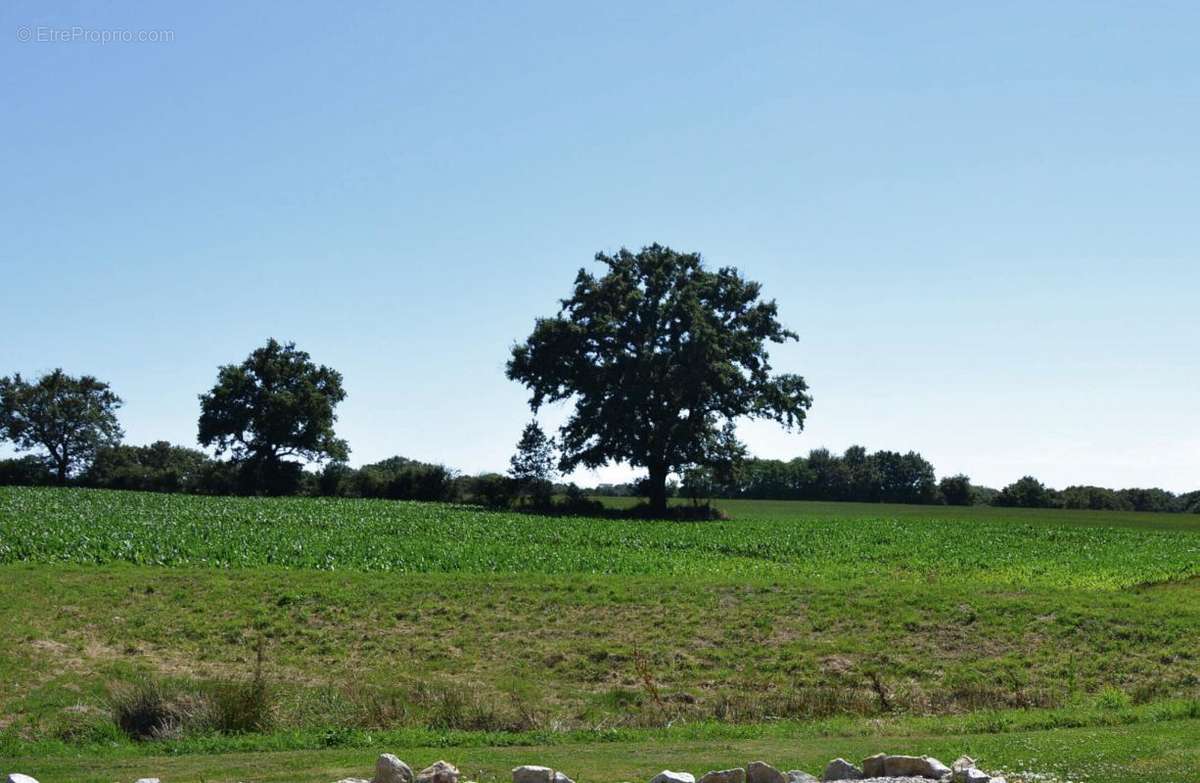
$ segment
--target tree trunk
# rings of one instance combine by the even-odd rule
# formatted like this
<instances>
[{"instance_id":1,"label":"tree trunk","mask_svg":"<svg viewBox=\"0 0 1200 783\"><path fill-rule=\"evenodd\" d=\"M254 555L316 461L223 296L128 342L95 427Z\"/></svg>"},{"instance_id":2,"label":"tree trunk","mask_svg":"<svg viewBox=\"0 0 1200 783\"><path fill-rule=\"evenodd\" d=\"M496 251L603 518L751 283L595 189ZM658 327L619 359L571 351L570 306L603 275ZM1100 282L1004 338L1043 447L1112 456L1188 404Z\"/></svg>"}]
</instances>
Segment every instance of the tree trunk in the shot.
<instances>
[{"instance_id":1,"label":"tree trunk","mask_svg":"<svg viewBox=\"0 0 1200 783\"><path fill-rule=\"evenodd\" d=\"M57 480L59 485L64 486L68 483L68 463L63 460L57 461Z\"/></svg>"},{"instance_id":2,"label":"tree trunk","mask_svg":"<svg viewBox=\"0 0 1200 783\"><path fill-rule=\"evenodd\" d=\"M648 490L648 497L651 514L664 518L667 514L666 480L668 475L668 469L662 465L653 465L649 467Z\"/></svg>"}]
</instances>

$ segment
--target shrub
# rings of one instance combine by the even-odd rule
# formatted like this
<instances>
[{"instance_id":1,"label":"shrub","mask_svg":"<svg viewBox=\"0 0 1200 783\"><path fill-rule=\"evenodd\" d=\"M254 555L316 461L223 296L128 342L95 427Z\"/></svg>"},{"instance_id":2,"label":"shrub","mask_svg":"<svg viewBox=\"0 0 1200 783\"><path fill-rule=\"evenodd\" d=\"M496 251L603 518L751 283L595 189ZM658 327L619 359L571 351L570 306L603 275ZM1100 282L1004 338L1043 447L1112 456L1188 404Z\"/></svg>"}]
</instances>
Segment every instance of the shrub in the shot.
<instances>
[{"instance_id":1,"label":"shrub","mask_svg":"<svg viewBox=\"0 0 1200 783\"><path fill-rule=\"evenodd\" d=\"M363 466L359 470L339 478L339 494L355 497L407 500L451 502L457 498L458 488L453 471L442 465L424 463L397 456L375 463Z\"/></svg>"},{"instance_id":2,"label":"shrub","mask_svg":"<svg viewBox=\"0 0 1200 783\"><path fill-rule=\"evenodd\" d=\"M1097 706L1106 711L1119 711L1129 708L1132 704L1130 697L1124 692L1114 687L1107 687L1100 692L1096 699Z\"/></svg>"},{"instance_id":3,"label":"shrub","mask_svg":"<svg viewBox=\"0 0 1200 783\"><path fill-rule=\"evenodd\" d=\"M316 488L317 494L328 497L346 495L350 488L350 483L354 477L355 471L343 462L333 462L326 465L317 477Z\"/></svg>"},{"instance_id":4,"label":"shrub","mask_svg":"<svg viewBox=\"0 0 1200 783\"><path fill-rule=\"evenodd\" d=\"M626 510L625 514L635 518L676 520L683 521L695 521L724 520L730 518L723 511L706 503L700 505L682 504L669 506L665 514L655 513L652 507L648 504L643 502L635 505Z\"/></svg>"},{"instance_id":5,"label":"shrub","mask_svg":"<svg viewBox=\"0 0 1200 783\"><path fill-rule=\"evenodd\" d=\"M235 464L225 461L212 460L203 466L198 473L194 490L197 494L212 495L233 495L238 493L238 470Z\"/></svg>"},{"instance_id":6,"label":"shrub","mask_svg":"<svg viewBox=\"0 0 1200 783\"><path fill-rule=\"evenodd\" d=\"M82 477L82 483L92 487L164 492L195 491L205 468L213 460L201 451L173 445L165 441L158 441L148 446L133 446L119 445L98 448L94 461Z\"/></svg>"},{"instance_id":7,"label":"shrub","mask_svg":"<svg viewBox=\"0 0 1200 783\"><path fill-rule=\"evenodd\" d=\"M235 463L238 494L249 495L282 496L299 494L304 476L303 466L300 462L285 460L249 459Z\"/></svg>"},{"instance_id":8,"label":"shrub","mask_svg":"<svg viewBox=\"0 0 1200 783\"><path fill-rule=\"evenodd\" d=\"M468 491L470 500L491 509L510 508L516 496L516 488L514 480L509 477L493 473L488 473L473 477L470 481Z\"/></svg>"},{"instance_id":9,"label":"shrub","mask_svg":"<svg viewBox=\"0 0 1200 783\"><path fill-rule=\"evenodd\" d=\"M1035 478L1031 476L1026 476L1003 488L993 501L993 505L1008 507L1041 508L1052 507L1054 503L1053 492Z\"/></svg>"},{"instance_id":10,"label":"shrub","mask_svg":"<svg viewBox=\"0 0 1200 783\"><path fill-rule=\"evenodd\" d=\"M1171 492L1157 488L1131 488L1120 490L1116 493L1136 511L1155 512L1170 512L1183 510L1179 505L1179 499Z\"/></svg>"},{"instance_id":11,"label":"shrub","mask_svg":"<svg viewBox=\"0 0 1200 783\"><path fill-rule=\"evenodd\" d=\"M82 705L78 705L62 710L55 719L51 733L56 738L66 743L81 744L108 743L121 740L124 736L120 728L100 710Z\"/></svg>"},{"instance_id":12,"label":"shrub","mask_svg":"<svg viewBox=\"0 0 1200 783\"><path fill-rule=\"evenodd\" d=\"M945 477L938 483L938 490L941 497L946 504L964 506L971 505L973 501L972 487L968 476L961 474Z\"/></svg>"},{"instance_id":13,"label":"shrub","mask_svg":"<svg viewBox=\"0 0 1200 783\"><path fill-rule=\"evenodd\" d=\"M240 734L267 730L272 722L272 709L273 693L264 675L265 643L260 636L256 648L254 672L250 679L240 682L220 682L211 687L208 694L210 702L209 720L210 728L223 733Z\"/></svg>"},{"instance_id":14,"label":"shrub","mask_svg":"<svg viewBox=\"0 0 1200 783\"><path fill-rule=\"evenodd\" d=\"M243 682L228 682L215 684L208 691L209 702L208 727L221 733L236 734L265 731L271 727L273 720L273 693L268 684L261 677L257 676L251 680Z\"/></svg>"},{"instance_id":15,"label":"shrub","mask_svg":"<svg viewBox=\"0 0 1200 783\"><path fill-rule=\"evenodd\" d=\"M572 482L566 487L562 500L552 506L554 510L565 514L581 516L601 516L605 511L604 505L599 501L589 498L583 490Z\"/></svg>"},{"instance_id":16,"label":"shrub","mask_svg":"<svg viewBox=\"0 0 1200 783\"><path fill-rule=\"evenodd\" d=\"M1071 486L1063 490L1061 494L1061 507L1072 509L1101 510L1133 510L1133 505L1124 497L1110 489L1093 486Z\"/></svg>"},{"instance_id":17,"label":"shrub","mask_svg":"<svg viewBox=\"0 0 1200 783\"><path fill-rule=\"evenodd\" d=\"M0 486L6 485L29 486L46 486L54 483L54 477L48 469L43 459L35 456L25 456L27 457L0 460Z\"/></svg>"},{"instance_id":18,"label":"shrub","mask_svg":"<svg viewBox=\"0 0 1200 783\"><path fill-rule=\"evenodd\" d=\"M159 682L147 679L127 685L115 691L110 698L114 721L125 735L137 741L178 738L183 734L185 727L201 720L204 713L204 702L195 694L171 687Z\"/></svg>"},{"instance_id":19,"label":"shrub","mask_svg":"<svg viewBox=\"0 0 1200 783\"><path fill-rule=\"evenodd\" d=\"M424 715L423 725L435 730L490 731L521 732L539 728L532 705L525 703L521 697L511 694L508 700L487 694L481 689L458 683L442 682L421 682L410 688L409 698Z\"/></svg>"}]
</instances>

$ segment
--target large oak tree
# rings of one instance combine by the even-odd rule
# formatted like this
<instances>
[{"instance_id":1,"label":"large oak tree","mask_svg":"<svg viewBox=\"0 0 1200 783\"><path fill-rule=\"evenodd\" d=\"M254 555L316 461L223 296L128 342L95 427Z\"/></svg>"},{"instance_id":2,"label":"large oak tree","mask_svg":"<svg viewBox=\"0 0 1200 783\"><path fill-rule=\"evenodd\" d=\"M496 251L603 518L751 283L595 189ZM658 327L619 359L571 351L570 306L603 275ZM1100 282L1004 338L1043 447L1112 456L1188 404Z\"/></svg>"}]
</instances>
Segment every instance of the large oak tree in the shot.
<instances>
[{"instance_id":1,"label":"large oak tree","mask_svg":"<svg viewBox=\"0 0 1200 783\"><path fill-rule=\"evenodd\" d=\"M772 375L765 345L798 339L778 322L776 302L760 300L760 284L744 279L735 268L706 269L697 253L680 253L656 244L635 253L624 249L614 255L596 254L596 260L608 268L600 278L581 268L570 297L562 301L558 315L537 320L532 335L513 348L506 375L532 390L530 404L534 411L547 402L574 400L575 410L560 431L560 468L566 473L578 466L597 467L614 460L647 469L651 511L665 513L667 475L694 466L719 464L737 448L732 423L740 417L770 418L789 428L802 428L811 401L804 378L793 374Z\"/></svg>"},{"instance_id":2,"label":"large oak tree","mask_svg":"<svg viewBox=\"0 0 1200 783\"><path fill-rule=\"evenodd\" d=\"M72 474L91 463L99 447L119 444L123 434L116 417L116 411L123 403L107 384L91 376L73 377L58 368L31 383L18 374L0 379L0 439L8 439L21 450L43 449L59 483L64 485Z\"/></svg>"}]
</instances>

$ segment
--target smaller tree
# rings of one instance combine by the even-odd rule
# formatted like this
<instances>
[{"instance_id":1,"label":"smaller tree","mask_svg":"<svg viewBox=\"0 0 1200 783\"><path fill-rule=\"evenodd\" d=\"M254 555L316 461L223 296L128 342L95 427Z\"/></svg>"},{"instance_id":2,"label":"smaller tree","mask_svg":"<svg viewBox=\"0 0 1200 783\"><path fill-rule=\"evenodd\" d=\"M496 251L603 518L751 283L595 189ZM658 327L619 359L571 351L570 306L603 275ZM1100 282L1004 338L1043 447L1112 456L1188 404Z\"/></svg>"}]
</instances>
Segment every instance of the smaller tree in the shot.
<instances>
[{"instance_id":1,"label":"smaller tree","mask_svg":"<svg viewBox=\"0 0 1200 783\"><path fill-rule=\"evenodd\" d=\"M20 450L45 449L48 465L54 470L58 484L66 484L69 478L91 462L100 446L118 445L123 435L115 414L122 401L107 384L91 376L73 377L57 368L31 384L18 374L0 379L0 439L8 439Z\"/></svg>"},{"instance_id":2,"label":"smaller tree","mask_svg":"<svg viewBox=\"0 0 1200 783\"><path fill-rule=\"evenodd\" d=\"M308 353L296 348L294 343L281 344L272 338L240 364L219 367L217 382L209 392L200 396L201 407L198 440L201 445L214 447L218 456L228 449L241 467L245 490L281 493L293 490L301 475L301 464L285 458L292 457L310 461L345 461L350 451L345 441L336 437L333 427L336 420L335 407L346 397L340 372L312 362Z\"/></svg>"},{"instance_id":3,"label":"smaller tree","mask_svg":"<svg viewBox=\"0 0 1200 783\"><path fill-rule=\"evenodd\" d=\"M517 444L517 452L511 457L509 474L517 484L521 494L529 496L535 506L544 507L550 505L553 489L552 483L555 476L555 442L547 436L536 421L531 421L525 427Z\"/></svg>"},{"instance_id":4,"label":"smaller tree","mask_svg":"<svg viewBox=\"0 0 1200 783\"><path fill-rule=\"evenodd\" d=\"M878 471L881 491L880 498L883 502L919 504L935 502L937 488L933 466L919 454L911 451L903 455L896 452L886 451L878 451L870 457Z\"/></svg>"},{"instance_id":5,"label":"smaller tree","mask_svg":"<svg viewBox=\"0 0 1200 783\"><path fill-rule=\"evenodd\" d=\"M468 479L468 495L472 501L493 509L509 508L513 501L513 487L514 481L510 477L496 473L486 473Z\"/></svg>"},{"instance_id":6,"label":"smaller tree","mask_svg":"<svg viewBox=\"0 0 1200 783\"><path fill-rule=\"evenodd\" d=\"M963 474L959 474L942 478L938 485L938 489L942 498L947 505L967 506L973 503L973 493L969 477Z\"/></svg>"},{"instance_id":7,"label":"smaller tree","mask_svg":"<svg viewBox=\"0 0 1200 783\"><path fill-rule=\"evenodd\" d=\"M1053 507L1054 503L1053 491L1049 489L1034 477L1030 476L1025 476L1002 489L992 502L995 506L1035 508Z\"/></svg>"}]
</instances>

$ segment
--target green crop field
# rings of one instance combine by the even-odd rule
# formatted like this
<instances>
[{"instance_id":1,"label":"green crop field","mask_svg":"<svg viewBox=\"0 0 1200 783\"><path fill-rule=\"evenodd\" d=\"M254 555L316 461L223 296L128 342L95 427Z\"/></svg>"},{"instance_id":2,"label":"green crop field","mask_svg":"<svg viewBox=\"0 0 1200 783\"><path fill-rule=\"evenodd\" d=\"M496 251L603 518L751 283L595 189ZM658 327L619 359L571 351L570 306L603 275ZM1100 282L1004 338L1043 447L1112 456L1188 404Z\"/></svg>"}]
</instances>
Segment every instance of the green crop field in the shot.
<instances>
[{"instance_id":1,"label":"green crop field","mask_svg":"<svg viewBox=\"0 0 1200 783\"><path fill-rule=\"evenodd\" d=\"M265 566L305 569L418 573L647 574L832 578L866 575L957 580L995 584L1111 588L1181 579L1200 574L1200 525L1194 515L1115 514L1106 526L1105 514L907 507L746 501L726 503L734 520L696 523L618 519L561 518L490 512L460 506L367 500L220 498L99 491L9 490L0 490L0 562L22 562L255 568Z\"/></svg>"},{"instance_id":2,"label":"green crop field","mask_svg":"<svg viewBox=\"0 0 1200 783\"><path fill-rule=\"evenodd\" d=\"M815 758L878 749L976 753L997 768L1033 769L1089 781L1195 780L1200 714L1200 517L1179 515L744 501L727 502L728 522L678 522L534 516L447 505L355 500L224 498L76 490L1 488L0 501L0 769L11 764L58 779L109 781L169 769L173 780L332 780L381 748L471 761L488 781L518 758L589 757L589 769L633 780L653 766L644 749L694 765L727 766L754 752L812 767ZM251 722L189 714L160 739L136 742L115 726L114 715L136 693L155 693L171 703L225 705L253 684L262 702ZM1091 757L1065 738L1087 736Z\"/></svg>"}]
</instances>

